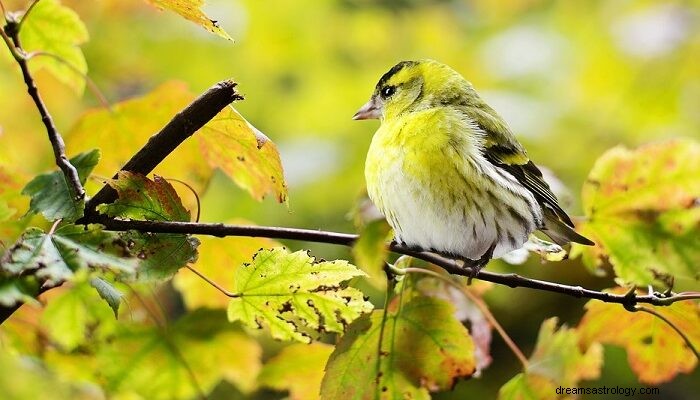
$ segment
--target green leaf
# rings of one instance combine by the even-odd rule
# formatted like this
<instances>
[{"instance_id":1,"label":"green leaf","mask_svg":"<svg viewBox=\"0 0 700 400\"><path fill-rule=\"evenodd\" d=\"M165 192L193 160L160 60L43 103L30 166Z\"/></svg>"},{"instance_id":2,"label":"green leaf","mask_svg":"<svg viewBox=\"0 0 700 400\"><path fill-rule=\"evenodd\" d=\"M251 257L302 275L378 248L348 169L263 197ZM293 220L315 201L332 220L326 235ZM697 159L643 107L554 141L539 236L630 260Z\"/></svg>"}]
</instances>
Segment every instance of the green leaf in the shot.
<instances>
[{"instance_id":1,"label":"green leaf","mask_svg":"<svg viewBox=\"0 0 700 400\"><path fill-rule=\"evenodd\" d=\"M582 380L591 380L599 377L602 364L602 347L596 343L580 347L581 340L577 331L565 326L556 329L557 318L551 318L544 321L540 329L536 346L530 359L530 365L526 372L545 377L560 385L572 387Z\"/></svg>"},{"instance_id":2,"label":"green leaf","mask_svg":"<svg viewBox=\"0 0 700 400\"><path fill-rule=\"evenodd\" d=\"M199 253L195 265L198 271L225 288L232 288L234 284L234 275L229 267L224 268L221 266L239 266L250 259L250 257L262 248L282 247L279 242L265 238L241 237L228 237L220 238L203 236L199 238L202 242L198 249ZM183 271L175 275L173 282L174 287L180 292L188 309L192 310L200 307L219 308L226 308L230 300L215 288L205 282L201 278L190 271ZM246 221L234 220L228 223L241 224L250 224Z\"/></svg>"},{"instance_id":3,"label":"green leaf","mask_svg":"<svg viewBox=\"0 0 700 400\"><path fill-rule=\"evenodd\" d=\"M183 205L178 195L170 183L160 176L155 175L153 181L143 175L125 171L120 171L117 178L106 182L117 191L119 197L114 203L101 205L99 211L110 216L138 220L165 221L190 221L190 213Z\"/></svg>"},{"instance_id":4,"label":"green leaf","mask_svg":"<svg viewBox=\"0 0 700 400\"><path fill-rule=\"evenodd\" d=\"M31 197L30 208L30 213L41 213L49 222L61 219L65 221L74 221L83 216L85 200L77 201L72 197L65 177L61 171L53 172L39 175L27 184L21 193ZM70 159L70 163L77 169L80 179L83 184L100 159L100 151L95 149L91 151L82 153Z\"/></svg>"},{"instance_id":5,"label":"green leaf","mask_svg":"<svg viewBox=\"0 0 700 400\"><path fill-rule=\"evenodd\" d=\"M555 400L559 397L556 392L557 386L554 382L544 377L522 373L519 373L500 388L498 395L498 400Z\"/></svg>"},{"instance_id":6,"label":"green leaf","mask_svg":"<svg viewBox=\"0 0 700 400\"><path fill-rule=\"evenodd\" d=\"M274 195L280 203L287 201L287 190L280 158L276 145L241 116L234 108L229 106L225 108L202 128L197 136L204 157L212 167L219 168L236 182L240 186L249 192L255 199L260 200L268 194Z\"/></svg>"},{"instance_id":7,"label":"green leaf","mask_svg":"<svg viewBox=\"0 0 700 400\"><path fill-rule=\"evenodd\" d=\"M188 314L164 330L156 327L136 327L122 325L120 330L110 343L103 346L97 356L100 364L99 372L109 394L121 394L125 397L158 400L189 399L198 398L198 388L206 395L222 380L232 383L246 394L255 389L255 380L261 368L262 349L258 343L227 322L223 312L202 309Z\"/></svg>"},{"instance_id":8,"label":"green leaf","mask_svg":"<svg viewBox=\"0 0 700 400\"><path fill-rule=\"evenodd\" d=\"M324 372L324 368L329 357L333 350L333 346L327 344L315 342L310 344L294 344L286 347L278 354L265 364L257 380L261 385L282 391L289 391L289 400L311 400L319 398L320 387Z\"/></svg>"},{"instance_id":9,"label":"green leaf","mask_svg":"<svg viewBox=\"0 0 700 400\"><path fill-rule=\"evenodd\" d=\"M381 219L368 222L362 230L358 239L353 246L352 253L358 266L370 276L369 280L375 287L382 288L386 286L386 275L384 272L384 264L389 252L387 243L392 237L391 229L385 220Z\"/></svg>"},{"instance_id":10,"label":"green leaf","mask_svg":"<svg viewBox=\"0 0 700 400\"><path fill-rule=\"evenodd\" d=\"M128 251L127 243L119 238L116 234L104 231L97 225L90 225L86 227L73 225L67 225L51 233L45 233L37 228L29 228L15 244L5 253L0 261L0 269L7 274L18 276L26 271L32 271L35 276L43 280L49 285L54 285L71 279L76 272L90 268L108 269L118 273L133 274L136 264L136 259L131 257Z\"/></svg>"},{"instance_id":11,"label":"green leaf","mask_svg":"<svg viewBox=\"0 0 700 400\"><path fill-rule=\"evenodd\" d=\"M80 94L84 91L85 81L82 75L87 73L87 65L84 55L78 46L88 41L88 31L78 15L72 9L62 6L58 0L42 0L37 3L22 25L20 36L23 48L29 52L38 51L49 53L61 58L64 62L59 61L51 57L34 56L30 61L30 71L36 71L44 68L62 82ZM76 71L72 70L66 63L74 67Z\"/></svg>"},{"instance_id":12,"label":"green leaf","mask_svg":"<svg viewBox=\"0 0 700 400\"><path fill-rule=\"evenodd\" d=\"M197 248L200 242L197 238L182 234L156 233L144 233L132 231L118 233L122 240L128 243L130 252L136 256L139 261L136 278L141 281L150 281L167 279L173 276L175 272L189 263L194 263L198 258Z\"/></svg>"},{"instance_id":13,"label":"green leaf","mask_svg":"<svg viewBox=\"0 0 700 400\"><path fill-rule=\"evenodd\" d=\"M0 305L4 307L11 307L17 304L32 302L38 291L39 285L30 277L6 277L0 272Z\"/></svg>"},{"instance_id":14,"label":"green leaf","mask_svg":"<svg viewBox=\"0 0 700 400\"><path fill-rule=\"evenodd\" d=\"M430 399L429 391L450 390L458 379L471 376L475 372L474 346L467 330L453 315L455 309L448 302L430 297L413 297L404 303L399 294L389 305L385 322L382 311L376 311L355 321L341 339L328 362L321 388L321 398L326 399L405 399Z\"/></svg>"},{"instance_id":15,"label":"green leaf","mask_svg":"<svg viewBox=\"0 0 700 400\"><path fill-rule=\"evenodd\" d=\"M230 321L240 320L249 327L259 327L263 324L269 326L271 335L277 339L310 342L310 338L304 329L309 329L330 332L343 332L345 325L372 309L372 304L364 300L361 292L353 288L342 288L341 282L365 274L354 266L343 260L317 262L304 251L289 253L284 247L268 250L261 250L254 256L251 264L236 269L234 291L238 297L231 299L228 309L228 317Z\"/></svg>"},{"instance_id":16,"label":"green leaf","mask_svg":"<svg viewBox=\"0 0 700 400\"><path fill-rule=\"evenodd\" d=\"M109 334L116 328L116 323L109 308L102 302L96 300L95 293L86 282L80 282L49 301L41 317L41 324L45 329L52 341L58 344L65 351L70 351L92 340L96 340L91 332L96 331L100 337Z\"/></svg>"},{"instance_id":17,"label":"green leaf","mask_svg":"<svg viewBox=\"0 0 700 400\"><path fill-rule=\"evenodd\" d=\"M90 284L97 292L102 299L106 301L114 313L115 318L118 318L118 312L119 308L123 295L120 291L115 288L111 283L101 278L96 277L90 279Z\"/></svg>"},{"instance_id":18,"label":"green leaf","mask_svg":"<svg viewBox=\"0 0 700 400\"><path fill-rule=\"evenodd\" d=\"M672 380L679 373L691 373L697 365L698 360L675 330L666 323L655 316L642 312L629 312L619 305L590 300L585 306L586 312L578 327L583 343L600 342L624 347L627 351L629 364L641 382L650 385L655 385ZM693 301L677 302L669 306L657 307L646 305L669 320L686 335L696 348L700 348L700 306ZM625 293L624 289L620 288L612 291L616 293Z\"/></svg>"},{"instance_id":19,"label":"green leaf","mask_svg":"<svg viewBox=\"0 0 700 400\"><path fill-rule=\"evenodd\" d=\"M588 220L580 226L581 232L597 242L599 247L580 249L589 266L596 267L606 256L614 268L615 274L623 282L641 286L663 283L665 274L675 277L676 289L696 287L700 273L700 235L696 234L700 226L700 180L697 175L700 170L700 143L690 139L677 139L645 145L633 151L619 146L611 150L598 159L583 187L582 198Z\"/></svg>"},{"instance_id":20,"label":"green leaf","mask_svg":"<svg viewBox=\"0 0 700 400\"><path fill-rule=\"evenodd\" d=\"M211 19L199 9L204 5L204 0L145 0L149 3L160 9L168 9L177 13L184 18L201 26L208 31L228 40L234 40L219 26L217 21Z\"/></svg>"},{"instance_id":21,"label":"green leaf","mask_svg":"<svg viewBox=\"0 0 700 400\"><path fill-rule=\"evenodd\" d=\"M568 328L564 326L557 330L557 318L551 318L544 321L541 327L535 348L529 360L529 365L525 373L518 374L504 385L499 392L499 400L531 400L554 399L559 398L555 390L561 386L565 388L573 388L582 380L591 380L599 378L603 360L602 355L602 346L598 343L583 344L577 330Z\"/></svg>"}]
</instances>

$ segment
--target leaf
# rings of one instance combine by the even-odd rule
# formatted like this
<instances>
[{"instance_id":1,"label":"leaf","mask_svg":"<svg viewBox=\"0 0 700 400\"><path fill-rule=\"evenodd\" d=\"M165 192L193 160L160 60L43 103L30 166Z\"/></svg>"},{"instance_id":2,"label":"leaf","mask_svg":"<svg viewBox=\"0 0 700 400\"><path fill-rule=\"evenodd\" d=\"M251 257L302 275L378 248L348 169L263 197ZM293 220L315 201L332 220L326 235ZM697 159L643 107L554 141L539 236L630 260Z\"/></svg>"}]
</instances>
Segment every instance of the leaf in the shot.
<instances>
[{"instance_id":1,"label":"leaf","mask_svg":"<svg viewBox=\"0 0 700 400\"><path fill-rule=\"evenodd\" d=\"M229 289L234 287L233 269L240 268L243 263L250 260L251 256L261 249L282 246L279 242L267 238L235 237L216 238L212 237L200 237L201 243L197 260L194 265L198 271L223 287ZM182 296L187 309L191 310L199 307L226 308L229 302L229 298L188 270L184 270L174 276L173 283ZM245 221L230 221L237 224L246 223Z\"/></svg>"},{"instance_id":2,"label":"leaf","mask_svg":"<svg viewBox=\"0 0 700 400\"><path fill-rule=\"evenodd\" d=\"M20 174L9 167L0 164L0 222L4 222L9 220L17 214L20 195L21 184L22 178ZM1 239L4 235L0 234Z\"/></svg>"},{"instance_id":3,"label":"leaf","mask_svg":"<svg viewBox=\"0 0 700 400\"><path fill-rule=\"evenodd\" d=\"M113 217L125 218L137 220L164 221L190 221L190 212L184 208L180 199L171 184L161 177L156 175L152 181L145 176L125 171L119 171L117 179L109 180L108 184L117 191L119 197L114 203L101 205L99 211Z\"/></svg>"},{"instance_id":4,"label":"leaf","mask_svg":"<svg viewBox=\"0 0 700 400\"><path fill-rule=\"evenodd\" d=\"M551 318L544 321L540 329L536 346L530 359L530 365L526 372L548 378L559 385L573 387L581 380L591 380L599 377L602 364L602 348L599 344L593 343L580 347L580 338L577 330L563 326L556 331L557 318Z\"/></svg>"},{"instance_id":5,"label":"leaf","mask_svg":"<svg viewBox=\"0 0 700 400\"><path fill-rule=\"evenodd\" d=\"M72 197L65 177L61 171L55 171L50 173L42 174L36 177L26 185L21 193L31 197L29 213L41 213L49 222L61 219L65 221L74 221L83 216L85 204L83 200L77 201ZM98 163L100 156L99 150L95 149L80 154L70 159L70 163L77 169L81 182L83 185L93 169Z\"/></svg>"},{"instance_id":6,"label":"leaf","mask_svg":"<svg viewBox=\"0 0 700 400\"><path fill-rule=\"evenodd\" d=\"M448 302L430 297L413 297L404 304L400 294L391 301L384 324L382 311L375 311L371 315L362 317L352 323L329 359L321 388L321 399L372 399L376 396L383 399L430 399L429 391L450 390L458 379L471 376L475 370L474 346L465 327L453 317L454 309ZM381 341L381 350L378 355Z\"/></svg>"},{"instance_id":7,"label":"leaf","mask_svg":"<svg viewBox=\"0 0 700 400\"><path fill-rule=\"evenodd\" d=\"M44 68L59 80L80 94L84 91L85 81L82 75L86 74L88 69L84 55L78 46L88 41L88 31L78 15L72 9L62 6L58 0L42 0L36 4L22 25L20 36L23 47L27 52L39 51L49 53L61 58L65 63L61 62L51 57L32 57L29 63L30 71L34 72ZM78 73L64 64L70 64Z\"/></svg>"},{"instance_id":8,"label":"leaf","mask_svg":"<svg viewBox=\"0 0 700 400\"><path fill-rule=\"evenodd\" d=\"M168 82L159 86L146 95L114 104L111 110L101 108L89 110L83 114L75 125L66 136L66 144L69 151L77 151L81 149L98 147L104 149L107 145L109 151L105 151L95 171L96 175L111 177L148 141L150 137L164 126L180 111L194 99L183 82ZM191 185L196 191L201 192L205 187L213 171L202 157L196 141L186 140L161 163L155 169L155 174L184 181Z\"/></svg>"},{"instance_id":9,"label":"leaf","mask_svg":"<svg viewBox=\"0 0 700 400\"><path fill-rule=\"evenodd\" d=\"M316 342L309 344L293 344L284 348L281 352L267 362L264 366L257 380L261 385L282 391L289 391L289 400L311 400L319 398L321 381L323 377L325 365L334 347L330 345Z\"/></svg>"},{"instance_id":10,"label":"leaf","mask_svg":"<svg viewBox=\"0 0 700 400\"><path fill-rule=\"evenodd\" d=\"M345 325L372 309L372 304L364 300L361 292L353 288L342 288L341 282L365 274L349 263L342 260L317 262L304 251L289 253L284 247L268 250L261 250L253 258L252 263L236 269L234 291L238 297L231 299L228 308L228 317L231 322L239 320L250 327L260 327L263 323L269 326L271 335L277 339L310 342L310 338L303 328L329 332L343 332Z\"/></svg>"},{"instance_id":11,"label":"leaf","mask_svg":"<svg viewBox=\"0 0 700 400\"><path fill-rule=\"evenodd\" d=\"M646 145L632 151L619 146L604 154L595 164L582 190L582 199L588 221L581 225L581 232L590 236L598 243L599 247L581 250L589 266L597 266L602 258L607 256L621 282L643 286L654 283L663 283L663 275L669 274L676 278L676 283L684 287L696 286L700 271L700 235L696 234L700 226L700 180L697 175L700 170L700 143L690 139L676 139Z\"/></svg>"},{"instance_id":12,"label":"leaf","mask_svg":"<svg viewBox=\"0 0 700 400\"><path fill-rule=\"evenodd\" d=\"M26 303L33 301L39 288L37 283L30 277L6 277L0 272L0 305L8 308L17 304Z\"/></svg>"},{"instance_id":13,"label":"leaf","mask_svg":"<svg viewBox=\"0 0 700 400\"><path fill-rule=\"evenodd\" d=\"M85 383L72 382L61 379L52 371L47 370L44 365L32 358L15 354L11 351L1 351L0 356L0 370L13 372L0 374L0 391L3 395L3 399L13 400L30 399L75 400L98 400L104 398L98 386Z\"/></svg>"},{"instance_id":14,"label":"leaf","mask_svg":"<svg viewBox=\"0 0 700 400\"><path fill-rule=\"evenodd\" d=\"M499 400L529 400L558 399L558 387L575 388L580 380L591 380L599 378L602 365L602 346L598 343L582 344L578 331L564 326L556 331L557 318L551 318L544 321L541 327L535 348L529 360L529 365L525 373L518 374L499 389Z\"/></svg>"},{"instance_id":15,"label":"leaf","mask_svg":"<svg viewBox=\"0 0 700 400\"><path fill-rule=\"evenodd\" d=\"M165 330L154 327L142 327L124 326L112 341L101 349L97 356L100 364L99 373L106 384L107 391L144 399L165 400L198 398L198 386L206 396L222 379L232 383L247 394L255 388L255 380L261 368L262 349L258 343L226 322L224 313L211 310L198 310L183 317Z\"/></svg>"},{"instance_id":16,"label":"leaf","mask_svg":"<svg viewBox=\"0 0 700 400\"><path fill-rule=\"evenodd\" d=\"M102 334L112 331L116 327L116 322L106 304L96 300L95 294L86 282L80 282L49 301L41 317L41 324L45 329L52 341L58 344L65 351L71 351L90 340L95 340L88 336L88 332L98 329L102 329Z\"/></svg>"},{"instance_id":17,"label":"leaf","mask_svg":"<svg viewBox=\"0 0 700 400\"><path fill-rule=\"evenodd\" d=\"M90 268L95 269L107 269L119 273L128 274L133 273L136 265L136 259L131 257L127 248L127 243L119 239L117 234L103 231L98 225L90 225L86 227L73 225L66 225L51 233L45 233L37 228L29 228L15 244L5 253L0 261L0 269L6 273L17 276L27 271L32 271L36 277L45 280L45 284L52 285L71 279L76 272Z\"/></svg>"},{"instance_id":18,"label":"leaf","mask_svg":"<svg viewBox=\"0 0 700 400\"><path fill-rule=\"evenodd\" d=\"M500 388L498 395L498 400L556 400L558 397L556 392L557 386L553 381L541 376L522 373L519 373Z\"/></svg>"},{"instance_id":19,"label":"leaf","mask_svg":"<svg viewBox=\"0 0 700 400\"><path fill-rule=\"evenodd\" d=\"M353 246L352 253L358 266L370 276L369 282L374 286L378 288L383 288L386 284L386 275L384 272L384 264L389 252L387 243L392 237L391 229L384 219L370 221L362 230L358 239Z\"/></svg>"},{"instance_id":20,"label":"leaf","mask_svg":"<svg viewBox=\"0 0 700 400\"><path fill-rule=\"evenodd\" d=\"M111 283L101 278L96 277L90 279L90 284L97 292L102 299L106 301L114 313L115 318L118 318L118 314L119 308L123 295L120 291L115 288Z\"/></svg>"},{"instance_id":21,"label":"leaf","mask_svg":"<svg viewBox=\"0 0 700 400\"><path fill-rule=\"evenodd\" d=\"M119 233L120 238L129 245L129 249L139 260L138 268L136 272L136 278L141 281L150 281L168 279L180 269L189 263L195 262L198 256L197 249L200 243L198 239L184 234L156 233L144 233L133 231Z\"/></svg>"},{"instance_id":22,"label":"leaf","mask_svg":"<svg viewBox=\"0 0 700 400\"><path fill-rule=\"evenodd\" d=\"M204 5L204 0L145 0L149 3L162 10L164 9L168 9L177 13L186 19L199 25L208 31L228 40L234 40L219 26L217 21L211 19L199 9Z\"/></svg>"},{"instance_id":23,"label":"leaf","mask_svg":"<svg viewBox=\"0 0 700 400\"><path fill-rule=\"evenodd\" d=\"M198 137L202 153L211 167L220 169L230 177L241 187L248 191L255 199L260 200L268 194L274 195L279 203L286 202L287 198L287 190L279 153L274 143L242 117L234 108L229 106L225 108L203 127Z\"/></svg>"},{"instance_id":24,"label":"leaf","mask_svg":"<svg viewBox=\"0 0 700 400\"><path fill-rule=\"evenodd\" d=\"M672 380L679 373L690 373L697 366L697 360L694 354L687 346L682 338L667 324L655 316L642 312L628 312L621 305L604 303L591 300L585 305L586 311L578 327L583 344L598 342L621 346L626 349L630 366L641 382L650 385L655 385ZM678 302L666 307L645 306L664 316L686 335L696 348L700 348L700 309L697 303L689 302ZM624 293L625 289L612 290L616 293Z\"/></svg>"}]
</instances>

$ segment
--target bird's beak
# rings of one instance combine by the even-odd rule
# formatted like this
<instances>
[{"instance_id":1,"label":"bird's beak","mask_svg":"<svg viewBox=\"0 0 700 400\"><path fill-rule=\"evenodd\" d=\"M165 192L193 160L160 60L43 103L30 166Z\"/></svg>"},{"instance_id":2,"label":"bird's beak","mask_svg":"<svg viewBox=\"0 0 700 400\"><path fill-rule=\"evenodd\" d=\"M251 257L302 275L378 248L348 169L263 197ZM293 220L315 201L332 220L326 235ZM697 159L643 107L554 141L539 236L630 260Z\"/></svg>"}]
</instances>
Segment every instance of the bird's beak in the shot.
<instances>
[{"instance_id":1,"label":"bird's beak","mask_svg":"<svg viewBox=\"0 0 700 400\"><path fill-rule=\"evenodd\" d=\"M379 119L381 115L380 109L374 96L358 110L352 118L354 120Z\"/></svg>"}]
</instances>

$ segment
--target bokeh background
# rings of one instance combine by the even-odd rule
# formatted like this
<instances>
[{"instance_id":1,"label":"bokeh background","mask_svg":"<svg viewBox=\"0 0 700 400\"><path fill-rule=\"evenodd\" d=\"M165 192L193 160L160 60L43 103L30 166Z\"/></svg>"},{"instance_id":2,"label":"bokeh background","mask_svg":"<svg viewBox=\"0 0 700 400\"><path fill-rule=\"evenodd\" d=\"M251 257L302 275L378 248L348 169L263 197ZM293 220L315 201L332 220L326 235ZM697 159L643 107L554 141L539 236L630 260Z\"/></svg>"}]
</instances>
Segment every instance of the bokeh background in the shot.
<instances>
[{"instance_id":1,"label":"bokeh background","mask_svg":"<svg viewBox=\"0 0 700 400\"><path fill-rule=\"evenodd\" d=\"M170 13L162 13L138 0L65 1L87 24L91 40L83 46L91 77L112 103L146 93L169 80L183 81L197 94L221 79L233 78L246 98L235 107L279 146L289 187L289 207L269 199L257 203L222 174L217 174L203 194L202 221L248 220L259 224L355 231L350 215L364 191L363 162L377 121L352 121L350 117L368 98L378 78L397 61L428 57L449 64L471 81L482 95L506 119L537 163L551 169L569 190L564 200L573 215L579 214L579 190L592 164L606 149L620 144L631 146L668 137L687 136L700 137L700 8L697 1L685 1L407 0L267 1L209 0L205 9L236 41L229 43ZM14 65L0 57L0 156L29 173L52 168L52 158L39 120ZM558 315L563 323L575 326L582 313L583 301L530 290L495 287L486 296L496 316L528 355L543 319ZM454 392L435 396L441 399L460 399L469 396L489 398L518 371L517 361L497 336L493 344L494 363L481 378L459 383ZM38 73L38 83L61 131L68 131L81 113L100 104L89 91L82 98L47 74ZM593 276L576 260L549 265L532 260L520 267L493 262L489 269L513 271L529 276L598 288L613 286L611 278ZM621 349L607 346L602 380L585 385L638 386ZM686 399L689 393L700 393L698 373L662 386L663 399ZM345 248L290 242L292 248L311 248L314 254L324 258L351 257ZM26 1L4 1L9 9L22 9Z\"/></svg>"}]
</instances>

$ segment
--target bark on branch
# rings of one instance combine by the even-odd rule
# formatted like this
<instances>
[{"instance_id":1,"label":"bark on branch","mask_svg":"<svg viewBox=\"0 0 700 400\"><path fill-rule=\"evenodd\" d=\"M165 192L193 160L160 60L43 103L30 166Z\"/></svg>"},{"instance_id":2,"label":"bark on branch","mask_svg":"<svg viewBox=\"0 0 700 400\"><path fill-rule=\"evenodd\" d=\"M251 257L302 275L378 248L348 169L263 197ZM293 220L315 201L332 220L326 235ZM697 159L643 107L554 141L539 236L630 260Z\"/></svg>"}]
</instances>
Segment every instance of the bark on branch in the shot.
<instances>
[{"instance_id":1,"label":"bark on branch","mask_svg":"<svg viewBox=\"0 0 700 400\"><path fill-rule=\"evenodd\" d=\"M142 232L206 235L219 237L234 236L260 237L295 240L350 246L358 239L358 235L334 232L293 228L235 225L214 223L135 221L117 220L103 217L90 221L104 225L108 230L119 231L134 230ZM659 306L666 306L680 300L700 299L700 293L683 293L664 295L652 293L640 295L633 291L624 295L592 290L581 287L528 278L515 274L501 274L483 270L476 273L475 278L514 288L521 287L563 294L574 297L594 299L610 303L619 303L632 310L637 304L644 303ZM417 251L392 242L389 249L396 253L412 256L440 266L453 275L472 276L471 268L460 266L454 261L432 253Z\"/></svg>"}]
</instances>

